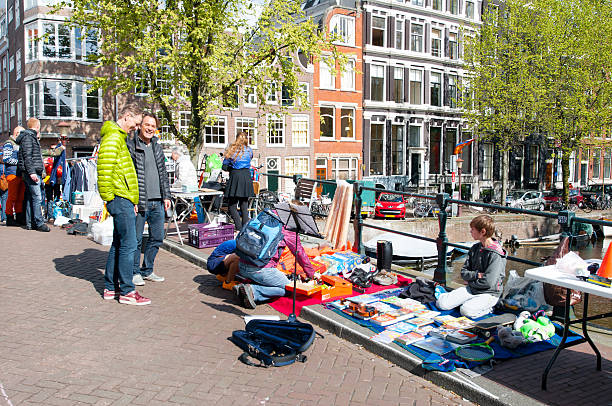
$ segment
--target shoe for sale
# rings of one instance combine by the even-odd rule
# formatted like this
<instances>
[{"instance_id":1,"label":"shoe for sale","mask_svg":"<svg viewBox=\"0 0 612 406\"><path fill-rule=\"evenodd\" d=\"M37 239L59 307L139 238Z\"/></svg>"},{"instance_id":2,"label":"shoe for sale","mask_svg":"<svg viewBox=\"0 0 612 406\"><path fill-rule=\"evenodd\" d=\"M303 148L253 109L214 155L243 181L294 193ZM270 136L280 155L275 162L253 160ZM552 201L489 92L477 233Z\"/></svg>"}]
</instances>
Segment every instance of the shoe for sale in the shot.
<instances>
[{"instance_id":1,"label":"shoe for sale","mask_svg":"<svg viewBox=\"0 0 612 406\"><path fill-rule=\"evenodd\" d=\"M50 232L50 229L47 224L43 224L42 226L36 228L37 231L44 232Z\"/></svg>"},{"instance_id":2,"label":"shoe for sale","mask_svg":"<svg viewBox=\"0 0 612 406\"><path fill-rule=\"evenodd\" d=\"M256 304L254 299L254 295L251 286L247 284L241 284L239 290L241 299L245 308L254 309L256 308Z\"/></svg>"},{"instance_id":3,"label":"shoe for sale","mask_svg":"<svg viewBox=\"0 0 612 406\"><path fill-rule=\"evenodd\" d=\"M104 290L103 295L103 299L105 300L109 300L118 299L119 297L119 293L116 291L105 289Z\"/></svg>"},{"instance_id":4,"label":"shoe for sale","mask_svg":"<svg viewBox=\"0 0 612 406\"><path fill-rule=\"evenodd\" d=\"M153 271L152 273L147 276L144 277L144 281L145 280L156 282L162 282L166 279L164 277L156 275Z\"/></svg>"},{"instance_id":5,"label":"shoe for sale","mask_svg":"<svg viewBox=\"0 0 612 406\"><path fill-rule=\"evenodd\" d=\"M151 300L147 298L141 296L138 292L134 290L126 295L120 295L119 297L119 301L121 304L136 305L147 305L151 304Z\"/></svg>"},{"instance_id":6,"label":"shoe for sale","mask_svg":"<svg viewBox=\"0 0 612 406\"><path fill-rule=\"evenodd\" d=\"M133 284L136 286L144 286L145 284L145 282L141 274L135 274L133 277Z\"/></svg>"}]
</instances>

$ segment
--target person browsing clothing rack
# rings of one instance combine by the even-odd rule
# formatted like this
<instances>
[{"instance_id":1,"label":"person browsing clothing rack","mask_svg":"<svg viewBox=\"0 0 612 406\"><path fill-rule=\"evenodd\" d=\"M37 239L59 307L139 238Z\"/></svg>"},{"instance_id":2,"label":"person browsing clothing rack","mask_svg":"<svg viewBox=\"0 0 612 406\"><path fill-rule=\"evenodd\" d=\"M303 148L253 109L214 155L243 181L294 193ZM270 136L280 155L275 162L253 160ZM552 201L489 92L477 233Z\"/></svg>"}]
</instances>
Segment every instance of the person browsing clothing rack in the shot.
<instances>
[{"instance_id":1,"label":"person browsing clothing rack","mask_svg":"<svg viewBox=\"0 0 612 406\"><path fill-rule=\"evenodd\" d=\"M234 222L235 229L240 231L245 224L249 221L248 204L248 199L255 196L250 171L251 162L253 155L253 151L248 145L248 135L244 132L239 132L235 141L228 147L224 154L223 169L229 172L229 179L225 188L224 197L228 200L229 212ZM240 204L241 216L239 215L237 210L238 204Z\"/></svg>"}]
</instances>

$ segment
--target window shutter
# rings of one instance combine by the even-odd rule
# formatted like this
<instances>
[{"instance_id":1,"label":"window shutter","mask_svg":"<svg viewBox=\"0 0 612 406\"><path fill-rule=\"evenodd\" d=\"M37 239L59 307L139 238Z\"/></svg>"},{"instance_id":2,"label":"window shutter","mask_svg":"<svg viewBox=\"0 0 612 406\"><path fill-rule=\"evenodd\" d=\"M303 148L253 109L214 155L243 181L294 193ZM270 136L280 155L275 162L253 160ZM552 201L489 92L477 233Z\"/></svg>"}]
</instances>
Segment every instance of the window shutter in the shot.
<instances>
[{"instance_id":1,"label":"window shutter","mask_svg":"<svg viewBox=\"0 0 612 406\"><path fill-rule=\"evenodd\" d=\"M394 46L394 39L395 23L395 19L396 18L389 16L387 22L388 20L387 29L387 44L386 44L388 48L393 48Z\"/></svg>"},{"instance_id":2,"label":"window shutter","mask_svg":"<svg viewBox=\"0 0 612 406\"><path fill-rule=\"evenodd\" d=\"M365 24L365 31L366 35L365 36L365 44L371 44L371 21L372 19L371 12L366 12L366 16L364 24Z\"/></svg>"},{"instance_id":3,"label":"window shutter","mask_svg":"<svg viewBox=\"0 0 612 406\"><path fill-rule=\"evenodd\" d=\"M410 72L409 68L404 68L404 101L408 103L410 99L409 99L410 79Z\"/></svg>"},{"instance_id":4,"label":"window shutter","mask_svg":"<svg viewBox=\"0 0 612 406\"><path fill-rule=\"evenodd\" d=\"M443 101L442 105L445 106L449 106L450 104L449 95L449 91L448 84L449 86L448 74L445 73L443 76Z\"/></svg>"},{"instance_id":5,"label":"window shutter","mask_svg":"<svg viewBox=\"0 0 612 406\"><path fill-rule=\"evenodd\" d=\"M363 126L364 130L363 135L363 161L365 165L365 173L368 174L370 173L370 129L371 131L370 124L370 119L363 119Z\"/></svg>"},{"instance_id":6,"label":"window shutter","mask_svg":"<svg viewBox=\"0 0 612 406\"><path fill-rule=\"evenodd\" d=\"M425 30L424 37L425 45L424 47L425 53L430 53L430 45L431 47L430 40L430 23L426 23L425 26Z\"/></svg>"},{"instance_id":7,"label":"window shutter","mask_svg":"<svg viewBox=\"0 0 612 406\"><path fill-rule=\"evenodd\" d=\"M445 28L444 33L444 55L445 57L449 57L449 29L447 28Z\"/></svg>"},{"instance_id":8,"label":"window shutter","mask_svg":"<svg viewBox=\"0 0 612 406\"><path fill-rule=\"evenodd\" d=\"M364 64L364 75L363 73L364 79L364 87L363 92L364 90L364 99L369 101L370 97L370 64L365 63L367 64Z\"/></svg>"},{"instance_id":9,"label":"window shutter","mask_svg":"<svg viewBox=\"0 0 612 406\"><path fill-rule=\"evenodd\" d=\"M387 101L393 101L394 99L394 85L393 87L394 75L393 66L387 66L387 82L386 80L387 86Z\"/></svg>"},{"instance_id":10,"label":"window shutter","mask_svg":"<svg viewBox=\"0 0 612 406\"><path fill-rule=\"evenodd\" d=\"M405 19L405 28L404 26L405 32L405 41L404 48L407 50L411 49L410 48L410 21L409 19Z\"/></svg>"},{"instance_id":11,"label":"window shutter","mask_svg":"<svg viewBox=\"0 0 612 406\"><path fill-rule=\"evenodd\" d=\"M424 104L429 105L430 103L430 98L429 77L429 71L425 69L423 77L424 98Z\"/></svg>"},{"instance_id":12,"label":"window shutter","mask_svg":"<svg viewBox=\"0 0 612 406\"><path fill-rule=\"evenodd\" d=\"M391 120L386 120L385 123L385 160L386 162L384 175L391 175Z\"/></svg>"}]
</instances>

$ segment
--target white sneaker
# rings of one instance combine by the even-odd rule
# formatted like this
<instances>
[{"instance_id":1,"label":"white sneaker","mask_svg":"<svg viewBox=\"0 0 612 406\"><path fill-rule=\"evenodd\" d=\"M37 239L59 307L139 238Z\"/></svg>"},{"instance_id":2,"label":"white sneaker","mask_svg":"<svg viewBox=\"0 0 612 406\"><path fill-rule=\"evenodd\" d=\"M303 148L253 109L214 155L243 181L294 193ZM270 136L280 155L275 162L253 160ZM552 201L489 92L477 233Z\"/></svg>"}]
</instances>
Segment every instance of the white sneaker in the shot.
<instances>
[{"instance_id":1,"label":"white sneaker","mask_svg":"<svg viewBox=\"0 0 612 406\"><path fill-rule=\"evenodd\" d=\"M136 286L144 286L145 284L145 282L141 274L135 274L133 277L133 284Z\"/></svg>"},{"instance_id":2,"label":"white sneaker","mask_svg":"<svg viewBox=\"0 0 612 406\"><path fill-rule=\"evenodd\" d=\"M157 282L162 282L166 279L164 277L156 275L153 271L150 275L144 277L144 280L146 280ZM143 280L143 283L144 285L144 281Z\"/></svg>"}]
</instances>

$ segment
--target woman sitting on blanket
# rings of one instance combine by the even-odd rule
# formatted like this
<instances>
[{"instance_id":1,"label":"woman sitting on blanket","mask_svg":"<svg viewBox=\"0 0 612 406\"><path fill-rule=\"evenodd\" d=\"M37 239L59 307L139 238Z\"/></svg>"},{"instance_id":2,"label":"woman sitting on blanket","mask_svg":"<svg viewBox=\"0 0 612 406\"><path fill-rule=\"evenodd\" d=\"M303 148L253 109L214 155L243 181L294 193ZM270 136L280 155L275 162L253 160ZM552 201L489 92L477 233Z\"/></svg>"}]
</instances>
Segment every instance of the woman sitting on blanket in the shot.
<instances>
[{"instance_id":1,"label":"woman sitting on blanket","mask_svg":"<svg viewBox=\"0 0 612 406\"><path fill-rule=\"evenodd\" d=\"M505 276L506 258L507 254L499 242L492 237L495 231L494 219L487 215L481 215L472 219L470 226L471 235L474 239L480 241L471 247L461 273L462 278L466 281L468 286L459 288L447 293L443 293L438 297L436 305L440 310L449 310L459 306L462 315L471 319L480 317L491 312L498 300L503 290L503 280Z\"/></svg>"},{"instance_id":2,"label":"woman sitting on blanket","mask_svg":"<svg viewBox=\"0 0 612 406\"><path fill-rule=\"evenodd\" d=\"M277 268L280 257L286 246L295 257L298 263L304 270L297 275L303 280L307 280L311 279L315 276L315 272L305 251L296 233L292 231L288 231L283 227L283 237L278 246L276 253L269 263L262 268L256 266L243 259L240 259L239 266L239 274L243 277L254 282L254 284L242 284L236 285L232 288L240 303L246 308L254 309L258 303L271 299L285 295L285 287L289 282L287 276Z\"/></svg>"}]
</instances>

